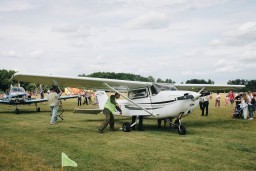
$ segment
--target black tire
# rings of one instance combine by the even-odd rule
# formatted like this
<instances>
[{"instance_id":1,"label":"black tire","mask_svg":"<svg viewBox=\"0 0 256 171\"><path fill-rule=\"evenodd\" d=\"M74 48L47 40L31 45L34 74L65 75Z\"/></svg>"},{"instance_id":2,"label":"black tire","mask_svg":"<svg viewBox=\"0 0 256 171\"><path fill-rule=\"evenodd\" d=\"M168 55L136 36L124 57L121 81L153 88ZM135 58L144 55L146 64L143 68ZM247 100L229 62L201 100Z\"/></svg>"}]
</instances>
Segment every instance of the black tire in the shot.
<instances>
[{"instance_id":1,"label":"black tire","mask_svg":"<svg viewBox=\"0 0 256 171\"><path fill-rule=\"evenodd\" d=\"M130 132L131 131L131 127L130 123L126 122L125 122L122 127L123 132Z\"/></svg>"},{"instance_id":2,"label":"black tire","mask_svg":"<svg viewBox=\"0 0 256 171\"><path fill-rule=\"evenodd\" d=\"M39 107L35 110L38 112L40 112L40 107Z\"/></svg>"},{"instance_id":3,"label":"black tire","mask_svg":"<svg viewBox=\"0 0 256 171\"><path fill-rule=\"evenodd\" d=\"M181 124L178 128L178 131L179 135L185 135L186 133L186 128L182 125Z\"/></svg>"}]
</instances>

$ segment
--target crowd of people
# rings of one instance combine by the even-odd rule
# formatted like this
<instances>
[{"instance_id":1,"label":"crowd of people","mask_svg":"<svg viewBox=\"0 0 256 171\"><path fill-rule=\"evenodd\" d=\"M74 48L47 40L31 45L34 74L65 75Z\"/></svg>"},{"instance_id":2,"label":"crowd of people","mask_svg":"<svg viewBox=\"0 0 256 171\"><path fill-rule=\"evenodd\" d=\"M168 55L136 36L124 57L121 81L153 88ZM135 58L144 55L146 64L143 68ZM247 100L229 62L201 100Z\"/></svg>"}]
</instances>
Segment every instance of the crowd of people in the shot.
<instances>
[{"instance_id":1,"label":"crowd of people","mask_svg":"<svg viewBox=\"0 0 256 171\"><path fill-rule=\"evenodd\" d=\"M84 100L83 105L86 105L84 104L88 105L92 104L92 99L94 95L95 94L93 94L88 91L87 91L83 94L79 93L77 98L78 102L78 106L81 106L82 104L82 97L84 97Z\"/></svg>"},{"instance_id":2,"label":"crowd of people","mask_svg":"<svg viewBox=\"0 0 256 171\"><path fill-rule=\"evenodd\" d=\"M254 119L254 117L256 110L256 103L255 105L256 97L256 92L252 93L251 91L239 93L235 93L232 91L230 91L230 92L226 94L224 104L225 107L228 107L229 103L231 103L230 104L234 110L233 111L233 118L240 118L252 120ZM202 112L202 116L208 116L208 112L209 100L213 99L212 98L212 95L210 94L200 98L200 108ZM221 106L221 97L219 93L217 93L215 97L215 107L217 107L217 108ZM240 116L235 116L238 115Z\"/></svg>"},{"instance_id":3,"label":"crowd of people","mask_svg":"<svg viewBox=\"0 0 256 171\"><path fill-rule=\"evenodd\" d=\"M247 119L252 120L254 119L254 115L256 111L256 103L255 105L256 97L256 92L252 93L251 91L247 91L249 92L240 93L235 96L235 103L234 114L236 113L240 114L240 115L243 119ZM233 117L235 118L236 116L234 115ZM238 111L240 112L235 112Z\"/></svg>"}]
</instances>

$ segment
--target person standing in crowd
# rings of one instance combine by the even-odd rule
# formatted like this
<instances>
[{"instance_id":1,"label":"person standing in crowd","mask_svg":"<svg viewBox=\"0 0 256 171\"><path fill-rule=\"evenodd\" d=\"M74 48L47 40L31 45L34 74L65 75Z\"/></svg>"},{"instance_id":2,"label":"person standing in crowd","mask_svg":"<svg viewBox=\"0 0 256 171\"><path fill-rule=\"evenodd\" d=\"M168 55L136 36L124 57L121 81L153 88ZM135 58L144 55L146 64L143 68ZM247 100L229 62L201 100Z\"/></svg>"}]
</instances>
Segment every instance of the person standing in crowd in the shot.
<instances>
[{"instance_id":1,"label":"person standing in crowd","mask_svg":"<svg viewBox=\"0 0 256 171\"><path fill-rule=\"evenodd\" d=\"M204 100L203 97L200 97L199 100L199 105L201 112L203 109Z\"/></svg>"},{"instance_id":2,"label":"person standing in crowd","mask_svg":"<svg viewBox=\"0 0 256 171\"><path fill-rule=\"evenodd\" d=\"M230 91L229 95L229 99L232 107L233 107L234 99L235 101L235 96L233 91Z\"/></svg>"},{"instance_id":3,"label":"person standing in crowd","mask_svg":"<svg viewBox=\"0 0 256 171\"><path fill-rule=\"evenodd\" d=\"M236 106L240 105L241 103L242 98L241 100L242 96L242 94L240 93L241 94L237 94L237 96L235 98L235 102Z\"/></svg>"},{"instance_id":4,"label":"person standing in crowd","mask_svg":"<svg viewBox=\"0 0 256 171\"><path fill-rule=\"evenodd\" d=\"M43 99L44 99L44 90L42 88L40 91L40 98Z\"/></svg>"},{"instance_id":5,"label":"person standing in crowd","mask_svg":"<svg viewBox=\"0 0 256 171\"><path fill-rule=\"evenodd\" d=\"M220 107L220 95L221 94L217 93L215 103L215 107Z\"/></svg>"},{"instance_id":6,"label":"person standing in crowd","mask_svg":"<svg viewBox=\"0 0 256 171\"><path fill-rule=\"evenodd\" d=\"M48 95L48 101L50 108L52 112L51 121L50 119L50 124L56 124L56 117L58 110L59 101L58 97L59 99L59 93L58 95L56 91L53 87L52 89L51 87L50 92Z\"/></svg>"},{"instance_id":7,"label":"person standing in crowd","mask_svg":"<svg viewBox=\"0 0 256 171\"><path fill-rule=\"evenodd\" d=\"M119 106L117 102L116 103L116 99L119 99L120 98L120 94L119 93L115 93L115 95L111 95L109 99L107 101L104 107L103 114L104 114L106 118L105 119L102 123L99 129L97 130L101 133L103 133L104 129L108 126L109 123L110 127L110 130L114 131L114 118L113 113L117 112L116 111L116 110L120 112L121 115L122 113L122 111Z\"/></svg>"},{"instance_id":8,"label":"person standing in crowd","mask_svg":"<svg viewBox=\"0 0 256 171\"><path fill-rule=\"evenodd\" d=\"M242 96L241 105L240 103L242 110L243 108L243 115L244 119L247 119L248 111L248 106L249 100L247 95L245 94L247 93L243 93Z\"/></svg>"},{"instance_id":9,"label":"person standing in crowd","mask_svg":"<svg viewBox=\"0 0 256 171\"><path fill-rule=\"evenodd\" d=\"M90 93L87 91L86 90L84 97L84 103L82 104L86 104L89 105L91 99L90 98Z\"/></svg>"},{"instance_id":10,"label":"person standing in crowd","mask_svg":"<svg viewBox=\"0 0 256 171\"><path fill-rule=\"evenodd\" d=\"M228 105L229 100L230 102L230 98L228 94L227 94L225 98L225 107L229 106Z\"/></svg>"},{"instance_id":11,"label":"person standing in crowd","mask_svg":"<svg viewBox=\"0 0 256 171\"><path fill-rule=\"evenodd\" d=\"M204 111L206 111L205 115L207 118L208 114L209 100L211 99L211 95L207 95L202 97L203 101L202 107L201 111L202 109L202 116L204 116Z\"/></svg>"},{"instance_id":12,"label":"person standing in crowd","mask_svg":"<svg viewBox=\"0 0 256 171\"><path fill-rule=\"evenodd\" d=\"M79 92L77 99L78 99L78 106L81 106L81 100L82 102L81 95Z\"/></svg>"},{"instance_id":13,"label":"person standing in crowd","mask_svg":"<svg viewBox=\"0 0 256 171\"><path fill-rule=\"evenodd\" d=\"M251 103L253 106L253 111L251 117L250 115L250 120L253 120L255 112L256 106L256 92L255 92L251 95L253 95L253 99L252 97Z\"/></svg>"},{"instance_id":14,"label":"person standing in crowd","mask_svg":"<svg viewBox=\"0 0 256 171\"><path fill-rule=\"evenodd\" d=\"M253 95L251 91L248 91L248 92L247 96L249 101L248 104L249 118L249 120L253 120L254 110L254 106L252 101L254 100Z\"/></svg>"}]
</instances>

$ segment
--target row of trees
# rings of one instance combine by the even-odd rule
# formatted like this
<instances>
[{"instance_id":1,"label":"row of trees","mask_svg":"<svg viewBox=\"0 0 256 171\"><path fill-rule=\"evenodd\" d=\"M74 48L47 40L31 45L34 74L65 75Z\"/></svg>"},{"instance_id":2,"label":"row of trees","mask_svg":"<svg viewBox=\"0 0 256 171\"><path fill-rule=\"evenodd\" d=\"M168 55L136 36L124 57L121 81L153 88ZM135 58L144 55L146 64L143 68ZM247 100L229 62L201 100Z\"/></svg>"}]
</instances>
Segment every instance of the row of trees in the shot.
<instances>
[{"instance_id":1,"label":"row of trees","mask_svg":"<svg viewBox=\"0 0 256 171\"><path fill-rule=\"evenodd\" d=\"M123 73L105 72L96 72L91 74L85 75L87 74L81 74L77 76L84 77L91 77L102 78L115 79L124 80L139 81L150 82L167 83L175 83L175 81L173 81L170 79L163 80L159 78L157 79L156 79L152 76L144 77L140 75L138 75L127 73Z\"/></svg>"},{"instance_id":2,"label":"row of trees","mask_svg":"<svg viewBox=\"0 0 256 171\"><path fill-rule=\"evenodd\" d=\"M97 72L87 75L83 74L79 74L78 76L83 77L90 77L103 78L114 79L125 80L140 81L149 82L168 83L176 83L172 79L168 79L164 80L160 79L161 78L156 79L152 76L144 77L140 75L131 74L129 73L124 73L104 72ZM5 92L9 89L11 84L15 85L16 83L17 85L17 81L11 80L9 79L13 76L12 75L16 73L16 71L2 69L4 70L0 70L0 91ZM245 88L240 91L247 91L251 90L252 91L256 91L256 80L235 79L237 80L230 80L226 83L232 85L246 85L246 88ZM201 79L192 79L186 81L186 84L214 84L214 81L208 79L208 81ZM39 84L23 82L20 82L20 85L29 91L33 91L39 87ZM50 88L48 87L50 86L44 85L43 89L45 89Z\"/></svg>"},{"instance_id":3,"label":"row of trees","mask_svg":"<svg viewBox=\"0 0 256 171\"><path fill-rule=\"evenodd\" d=\"M198 80L200 79L190 79L192 80L188 80L187 79L186 84L214 84L214 81L213 81L209 79L208 80L208 81L202 79Z\"/></svg>"},{"instance_id":4,"label":"row of trees","mask_svg":"<svg viewBox=\"0 0 256 171\"><path fill-rule=\"evenodd\" d=\"M11 84L13 83L10 79L15 72L16 71L10 70L9 71L2 69L4 70L0 70L0 91L4 91L4 92L8 89L9 89Z\"/></svg>"},{"instance_id":5,"label":"row of trees","mask_svg":"<svg viewBox=\"0 0 256 171\"><path fill-rule=\"evenodd\" d=\"M18 83L17 81L13 80L11 80L11 77L17 72L13 70L11 70L7 71L9 70L2 69L1 71L0 69L0 92L5 92L9 89L11 85L17 85ZM20 86L25 88L25 90L30 91L39 91L39 84L33 83L23 82L19 82ZM45 89L49 88L49 86L46 86L46 85L42 87Z\"/></svg>"}]
</instances>

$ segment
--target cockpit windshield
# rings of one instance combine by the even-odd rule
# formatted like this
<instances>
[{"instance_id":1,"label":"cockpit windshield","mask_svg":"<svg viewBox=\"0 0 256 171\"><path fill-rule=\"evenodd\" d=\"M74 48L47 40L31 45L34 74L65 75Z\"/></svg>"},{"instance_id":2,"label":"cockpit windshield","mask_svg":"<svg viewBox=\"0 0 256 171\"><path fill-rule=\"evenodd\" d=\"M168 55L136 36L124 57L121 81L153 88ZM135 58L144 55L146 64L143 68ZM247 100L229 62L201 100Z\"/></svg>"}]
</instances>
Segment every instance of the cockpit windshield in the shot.
<instances>
[{"instance_id":1,"label":"cockpit windshield","mask_svg":"<svg viewBox=\"0 0 256 171\"><path fill-rule=\"evenodd\" d=\"M25 93L25 92L24 88L20 87L12 87L10 91L12 93L16 92Z\"/></svg>"}]
</instances>

